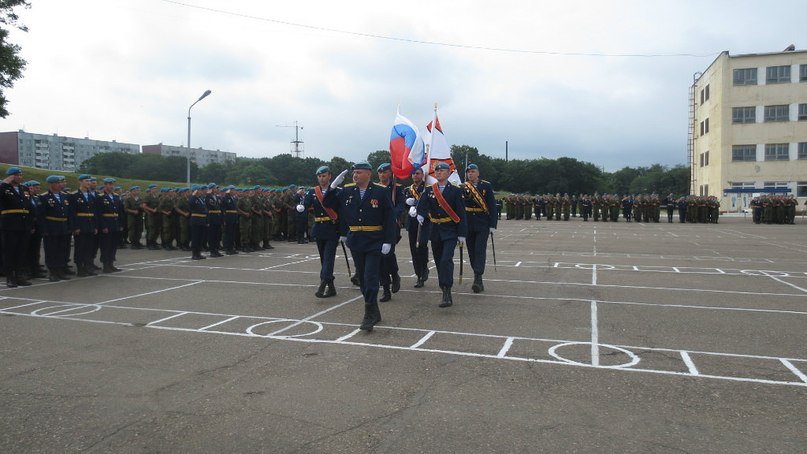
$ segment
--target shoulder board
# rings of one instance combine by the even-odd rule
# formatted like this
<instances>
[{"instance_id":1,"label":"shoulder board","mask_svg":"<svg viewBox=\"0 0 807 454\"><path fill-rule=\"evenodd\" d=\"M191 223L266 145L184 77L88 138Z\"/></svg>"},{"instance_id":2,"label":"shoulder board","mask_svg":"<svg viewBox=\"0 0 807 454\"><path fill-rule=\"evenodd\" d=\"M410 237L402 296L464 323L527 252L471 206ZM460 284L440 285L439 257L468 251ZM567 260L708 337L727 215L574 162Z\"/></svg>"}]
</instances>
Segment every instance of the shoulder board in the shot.
<instances>
[{"instance_id":1,"label":"shoulder board","mask_svg":"<svg viewBox=\"0 0 807 454\"><path fill-rule=\"evenodd\" d=\"M403 185L400 183L395 183L395 186L400 187Z\"/></svg>"},{"instance_id":2,"label":"shoulder board","mask_svg":"<svg viewBox=\"0 0 807 454\"><path fill-rule=\"evenodd\" d=\"M490 184L490 182L486 180L481 180L481 182L486 184Z\"/></svg>"},{"instance_id":3,"label":"shoulder board","mask_svg":"<svg viewBox=\"0 0 807 454\"><path fill-rule=\"evenodd\" d=\"M376 186L383 188L387 188L388 187L379 183L374 183L376 182L372 183Z\"/></svg>"},{"instance_id":4,"label":"shoulder board","mask_svg":"<svg viewBox=\"0 0 807 454\"><path fill-rule=\"evenodd\" d=\"M345 184L343 187L347 188L348 187L353 187L357 185L354 183L347 183L349 184Z\"/></svg>"}]
</instances>

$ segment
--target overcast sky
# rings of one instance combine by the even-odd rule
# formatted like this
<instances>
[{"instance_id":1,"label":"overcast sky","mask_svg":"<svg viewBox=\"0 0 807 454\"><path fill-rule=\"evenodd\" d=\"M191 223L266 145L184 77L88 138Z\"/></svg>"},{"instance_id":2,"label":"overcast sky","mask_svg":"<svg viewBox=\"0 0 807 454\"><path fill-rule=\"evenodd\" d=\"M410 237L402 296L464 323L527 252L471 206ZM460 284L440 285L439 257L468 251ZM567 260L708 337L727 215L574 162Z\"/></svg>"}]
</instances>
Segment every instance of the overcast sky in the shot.
<instances>
[{"instance_id":1,"label":"overcast sky","mask_svg":"<svg viewBox=\"0 0 807 454\"><path fill-rule=\"evenodd\" d=\"M705 69L721 50L734 54L779 51L794 42L799 50L807 47L804 1L489 1L333 1L181 0L177 2L158 0L31 0L32 8L20 13L30 32L12 34L28 63L24 76L7 94L11 116L0 121L0 132L14 130L135 143L186 145L187 109L207 88L214 93L192 109L192 146L236 152L239 156L262 157L289 152L295 129L276 127L301 122L306 155L328 160L335 155L358 161L374 150L387 149L396 107L422 129L430 119L436 101L448 143L473 145L486 155L504 157L504 143L509 140L511 158L572 157L594 163L610 171L629 165L677 164L686 162L687 96L694 72ZM531 51L513 52L423 44L339 33L325 29L465 46ZM580 56L576 53L617 55L632 54L668 55L659 57Z\"/></svg>"}]
</instances>

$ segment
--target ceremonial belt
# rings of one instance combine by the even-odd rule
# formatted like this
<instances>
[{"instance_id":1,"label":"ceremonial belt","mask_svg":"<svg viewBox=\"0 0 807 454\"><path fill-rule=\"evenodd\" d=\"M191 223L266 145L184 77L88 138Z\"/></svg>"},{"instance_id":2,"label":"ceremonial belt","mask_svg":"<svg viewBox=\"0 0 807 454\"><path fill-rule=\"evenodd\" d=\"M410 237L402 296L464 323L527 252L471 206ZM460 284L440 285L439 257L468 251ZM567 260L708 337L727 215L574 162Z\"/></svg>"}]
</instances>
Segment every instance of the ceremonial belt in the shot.
<instances>
[{"instance_id":1,"label":"ceremonial belt","mask_svg":"<svg viewBox=\"0 0 807 454\"><path fill-rule=\"evenodd\" d=\"M429 214L429 218L432 223L439 224L450 222L452 222L452 218L451 217L447 217L435 218L430 215Z\"/></svg>"},{"instance_id":2,"label":"ceremonial belt","mask_svg":"<svg viewBox=\"0 0 807 454\"><path fill-rule=\"evenodd\" d=\"M338 216L336 212L332 209L324 206L323 201L324 199L321 187L316 185L315 190L316 196L320 204L328 215L329 219L327 220L334 220L334 221L338 220ZM317 222L322 222L321 220Z\"/></svg>"},{"instance_id":3,"label":"ceremonial belt","mask_svg":"<svg viewBox=\"0 0 807 454\"><path fill-rule=\"evenodd\" d=\"M45 219L49 221L60 222L64 222L68 220L68 218L64 217L58 217L46 216L46 218Z\"/></svg>"},{"instance_id":4,"label":"ceremonial belt","mask_svg":"<svg viewBox=\"0 0 807 454\"><path fill-rule=\"evenodd\" d=\"M446 212L453 222L458 223L460 222L460 218L454 211L445 199L440 191L437 183L435 183L431 186L440 207Z\"/></svg>"},{"instance_id":5,"label":"ceremonial belt","mask_svg":"<svg viewBox=\"0 0 807 454\"><path fill-rule=\"evenodd\" d=\"M190 215L193 217L207 217L207 214L193 213Z\"/></svg>"},{"instance_id":6,"label":"ceremonial belt","mask_svg":"<svg viewBox=\"0 0 807 454\"><path fill-rule=\"evenodd\" d=\"M236 210L225 210L224 212L227 214L238 214L238 211Z\"/></svg>"},{"instance_id":7,"label":"ceremonial belt","mask_svg":"<svg viewBox=\"0 0 807 454\"><path fill-rule=\"evenodd\" d=\"M96 215L93 213L76 213L76 216L81 217L93 217Z\"/></svg>"},{"instance_id":8,"label":"ceremonial belt","mask_svg":"<svg viewBox=\"0 0 807 454\"><path fill-rule=\"evenodd\" d=\"M364 226L358 225L360 226L350 226L349 229L352 232L371 232L382 231L383 227L380 225L368 226Z\"/></svg>"},{"instance_id":9,"label":"ceremonial belt","mask_svg":"<svg viewBox=\"0 0 807 454\"><path fill-rule=\"evenodd\" d=\"M466 212L475 213L484 213L488 212L486 210L482 208L472 207L466 207Z\"/></svg>"},{"instance_id":10,"label":"ceremonial belt","mask_svg":"<svg viewBox=\"0 0 807 454\"><path fill-rule=\"evenodd\" d=\"M472 183L466 181L465 184L474 200L481 208L481 212L488 213L488 208L483 198L479 193L476 187L474 187ZM467 209L466 207L466 211L470 211Z\"/></svg>"},{"instance_id":11,"label":"ceremonial belt","mask_svg":"<svg viewBox=\"0 0 807 454\"><path fill-rule=\"evenodd\" d=\"M416 187L415 184L412 184L409 189L410 189L410 192L415 200L419 200L421 196Z\"/></svg>"},{"instance_id":12,"label":"ceremonial belt","mask_svg":"<svg viewBox=\"0 0 807 454\"><path fill-rule=\"evenodd\" d=\"M333 220L328 216L323 216L321 217L316 217L315 216L314 221L319 223L331 221Z\"/></svg>"},{"instance_id":13,"label":"ceremonial belt","mask_svg":"<svg viewBox=\"0 0 807 454\"><path fill-rule=\"evenodd\" d=\"M8 209L0 211L0 214L4 215L9 214L29 214L29 210L25 209Z\"/></svg>"},{"instance_id":14,"label":"ceremonial belt","mask_svg":"<svg viewBox=\"0 0 807 454\"><path fill-rule=\"evenodd\" d=\"M104 212L103 217L113 218L117 218L118 216L118 214L112 213L105 213Z\"/></svg>"}]
</instances>

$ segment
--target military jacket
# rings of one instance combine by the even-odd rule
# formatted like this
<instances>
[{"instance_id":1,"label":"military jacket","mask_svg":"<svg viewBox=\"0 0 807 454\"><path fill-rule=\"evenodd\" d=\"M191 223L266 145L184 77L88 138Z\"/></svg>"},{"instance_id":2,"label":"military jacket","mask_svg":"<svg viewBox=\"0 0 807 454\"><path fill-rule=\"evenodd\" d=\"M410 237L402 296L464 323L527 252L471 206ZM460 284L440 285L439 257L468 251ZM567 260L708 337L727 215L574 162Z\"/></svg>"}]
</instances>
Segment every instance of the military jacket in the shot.
<instances>
[{"instance_id":1,"label":"military jacket","mask_svg":"<svg viewBox=\"0 0 807 454\"><path fill-rule=\"evenodd\" d=\"M69 202L68 197L64 194L59 193L57 199L57 195L49 191L40 197L40 202L38 206L38 214L37 218L39 225L39 231L44 235L69 235L70 231L69 216Z\"/></svg>"},{"instance_id":2,"label":"military jacket","mask_svg":"<svg viewBox=\"0 0 807 454\"><path fill-rule=\"evenodd\" d=\"M448 183L442 192L442 196L450 207L459 218L459 222L454 222L450 217L448 212L441 207L435 194L434 191L438 189L433 186L428 186L425 190L417 206L417 213L424 218L424 222L431 222L431 241L440 241L467 236L468 229L463 192L460 188Z\"/></svg>"},{"instance_id":3,"label":"military jacket","mask_svg":"<svg viewBox=\"0 0 807 454\"><path fill-rule=\"evenodd\" d=\"M496 203L493 189L491 184L487 181L481 179L474 187L469 181L461 186L466 211L469 230L474 231L486 232L491 228L497 228L498 216L494 208Z\"/></svg>"},{"instance_id":4,"label":"military jacket","mask_svg":"<svg viewBox=\"0 0 807 454\"><path fill-rule=\"evenodd\" d=\"M324 206L337 210L340 220L340 231L347 234L347 244L351 249L364 252L379 251L384 243L395 244L399 231L396 220L389 189L379 184L369 184L362 198L360 188L352 183L344 186L341 191L328 191L323 200Z\"/></svg>"}]
</instances>

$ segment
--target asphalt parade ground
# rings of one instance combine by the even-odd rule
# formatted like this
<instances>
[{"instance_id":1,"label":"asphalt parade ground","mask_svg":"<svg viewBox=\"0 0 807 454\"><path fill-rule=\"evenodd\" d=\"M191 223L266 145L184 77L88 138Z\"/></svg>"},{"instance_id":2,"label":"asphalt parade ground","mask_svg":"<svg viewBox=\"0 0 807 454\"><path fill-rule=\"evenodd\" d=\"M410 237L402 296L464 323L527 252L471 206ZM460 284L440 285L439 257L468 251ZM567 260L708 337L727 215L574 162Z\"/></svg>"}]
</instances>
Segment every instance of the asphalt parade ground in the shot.
<instances>
[{"instance_id":1,"label":"asphalt parade ground","mask_svg":"<svg viewBox=\"0 0 807 454\"><path fill-rule=\"evenodd\" d=\"M341 248L336 263L337 297L316 299L319 264L315 246L276 242L274 250L192 262L183 252L121 250L117 264L124 272L54 283L38 280L30 288L0 289L0 452L512 452L807 452L807 225L800 217L794 225L755 225L745 218L722 218L720 224L593 223L574 218L570 221L503 220L494 236L497 256L495 270L489 245L484 294L471 293L472 274L466 253L463 283L455 280L453 308L440 309L435 269L423 289L415 289L406 238L396 248L403 281L401 291L380 306L383 320L372 333L358 331L364 305L359 290L350 285Z\"/></svg>"}]
</instances>

